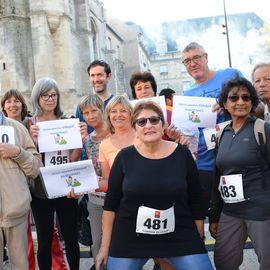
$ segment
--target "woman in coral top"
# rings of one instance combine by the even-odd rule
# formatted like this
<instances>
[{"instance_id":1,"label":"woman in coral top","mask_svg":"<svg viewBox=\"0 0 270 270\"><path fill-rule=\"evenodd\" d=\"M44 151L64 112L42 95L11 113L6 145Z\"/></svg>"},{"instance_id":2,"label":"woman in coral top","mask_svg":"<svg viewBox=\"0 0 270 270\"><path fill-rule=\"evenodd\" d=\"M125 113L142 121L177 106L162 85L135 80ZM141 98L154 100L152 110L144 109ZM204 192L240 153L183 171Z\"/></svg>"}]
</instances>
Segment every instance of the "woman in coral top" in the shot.
<instances>
[{"instance_id":1,"label":"woman in coral top","mask_svg":"<svg viewBox=\"0 0 270 270\"><path fill-rule=\"evenodd\" d=\"M107 124L111 134L108 138L101 142L99 150L99 160L101 163L103 182L104 180L104 188L107 189L107 181L109 174L111 168L115 158L118 153L122 148L127 147L135 143L135 132L131 125L131 117L133 109L129 101L123 96L115 96L108 104L106 108L106 118Z\"/></svg>"}]
</instances>

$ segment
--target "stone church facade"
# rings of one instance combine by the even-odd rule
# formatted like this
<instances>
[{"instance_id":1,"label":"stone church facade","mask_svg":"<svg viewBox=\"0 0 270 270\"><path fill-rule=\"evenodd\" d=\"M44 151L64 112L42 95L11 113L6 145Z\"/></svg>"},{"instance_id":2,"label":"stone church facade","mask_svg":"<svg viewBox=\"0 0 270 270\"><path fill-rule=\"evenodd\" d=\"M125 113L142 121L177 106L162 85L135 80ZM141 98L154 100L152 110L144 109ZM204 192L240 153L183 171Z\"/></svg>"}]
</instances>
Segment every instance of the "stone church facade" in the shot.
<instances>
[{"instance_id":1,"label":"stone church facade","mask_svg":"<svg viewBox=\"0 0 270 270\"><path fill-rule=\"evenodd\" d=\"M35 81L42 77L52 77L58 82L61 92L63 108L68 114L72 114L81 96L92 92L86 70L90 62L96 59L102 59L108 62L112 68L113 78L110 83L109 87L112 92L129 94L128 80L131 73L135 70L144 69L149 70L150 62L146 51L138 38L138 33L131 29L108 13L102 3L96 0L0 0L0 95L10 88L19 89L28 99Z\"/></svg>"}]
</instances>

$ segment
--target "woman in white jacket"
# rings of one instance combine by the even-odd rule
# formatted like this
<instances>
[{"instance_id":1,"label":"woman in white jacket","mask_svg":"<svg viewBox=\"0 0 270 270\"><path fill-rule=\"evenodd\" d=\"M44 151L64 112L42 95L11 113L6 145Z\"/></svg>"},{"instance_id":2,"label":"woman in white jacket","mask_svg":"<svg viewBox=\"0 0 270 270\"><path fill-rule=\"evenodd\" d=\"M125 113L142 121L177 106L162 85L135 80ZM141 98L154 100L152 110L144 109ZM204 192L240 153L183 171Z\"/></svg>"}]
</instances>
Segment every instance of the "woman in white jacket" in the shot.
<instances>
[{"instance_id":1,"label":"woman in white jacket","mask_svg":"<svg viewBox=\"0 0 270 270\"><path fill-rule=\"evenodd\" d=\"M0 124L2 127L2 134L0 142L0 226L1 230L0 237L0 263L3 259L3 239L5 236L9 250L11 269L18 270L28 270L28 243L27 238L28 214L30 207L31 196L28 188L27 177L34 178L39 174L39 169L42 165L39 153L37 152L34 144L26 128L17 121L7 118L0 112ZM2 264L0 264L0 269L2 269ZM14 134L14 141L12 138Z\"/></svg>"}]
</instances>

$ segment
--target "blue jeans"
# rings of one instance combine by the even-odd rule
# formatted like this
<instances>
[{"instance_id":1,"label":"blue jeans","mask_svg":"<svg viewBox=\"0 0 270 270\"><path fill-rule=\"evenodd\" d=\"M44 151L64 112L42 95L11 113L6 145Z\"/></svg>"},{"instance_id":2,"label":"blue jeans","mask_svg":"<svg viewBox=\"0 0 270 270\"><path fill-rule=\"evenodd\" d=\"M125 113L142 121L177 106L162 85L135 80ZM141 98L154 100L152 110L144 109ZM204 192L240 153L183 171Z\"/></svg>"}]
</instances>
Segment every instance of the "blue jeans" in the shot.
<instances>
[{"instance_id":1,"label":"blue jeans","mask_svg":"<svg viewBox=\"0 0 270 270\"><path fill-rule=\"evenodd\" d=\"M164 259L168 260L176 269L177 270L214 270L207 253L202 253L204 254L196 254L183 256L173 257L168 257ZM126 258L110 257L109 255L108 261L107 270L141 270L143 266L148 260L148 258Z\"/></svg>"}]
</instances>

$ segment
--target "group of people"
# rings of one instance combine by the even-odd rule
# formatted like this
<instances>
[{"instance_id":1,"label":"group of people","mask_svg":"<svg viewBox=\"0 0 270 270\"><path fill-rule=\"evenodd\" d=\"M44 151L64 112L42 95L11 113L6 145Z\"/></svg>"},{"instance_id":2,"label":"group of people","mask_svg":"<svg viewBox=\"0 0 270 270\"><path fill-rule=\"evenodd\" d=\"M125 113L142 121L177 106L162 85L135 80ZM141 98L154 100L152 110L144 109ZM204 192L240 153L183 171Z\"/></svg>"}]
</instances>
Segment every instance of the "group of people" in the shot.
<instances>
[{"instance_id":1,"label":"group of people","mask_svg":"<svg viewBox=\"0 0 270 270\"><path fill-rule=\"evenodd\" d=\"M209 231L215 239L214 263L217 270L238 269L243 259L243 249L248 236L251 240L262 270L270 269L270 259L267 255L270 242L270 178L270 150L269 146L270 128L270 64L257 64L252 72L252 83L247 80L239 70L231 68L214 71L208 67L208 54L200 44L192 42L182 51L182 63L196 83L183 93L187 96L210 97L218 100L212 110L218 112L217 123L231 121L217 134L216 149L208 149L203 128L199 128L199 142L196 162L187 147L190 142L171 121L174 91L166 88L158 93L165 96L167 107L165 116L159 105L149 99L157 95L157 86L154 76L149 72L136 72L131 75L130 84L133 98L139 100L134 107L125 96L114 96L107 87L112 75L110 67L106 62L99 60L92 61L87 70L94 93L82 98L75 114L80 120L80 127L83 149L75 149L53 153L39 153L37 140L39 132L38 122L65 118L61 108L60 93L57 83L52 78L41 78L34 85L30 99L33 110L30 117L27 113L27 107L23 97L17 90L10 90L2 97L0 120L4 136L0 145L1 186L0 261L4 258L4 240L7 244L12 269L35 269L35 260L29 218L30 202L36 226L38 244L37 259L40 270L60 269L79 270L80 256L77 235L78 196L71 191L65 197L48 199L41 180L39 168L48 165L46 155L62 155L69 163L84 159L92 159L100 188L88 194L88 209L93 243L91 249L95 264L90 269L127 270L141 270L148 259L154 259L154 270L200 270L214 270L204 245L204 218L209 215ZM65 261L59 238L59 228L65 244L67 263ZM264 111L262 115L257 112L259 105ZM259 121L262 128L257 127ZM12 127L11 133L7 127Z\"/></svg>"}]
</instances>

